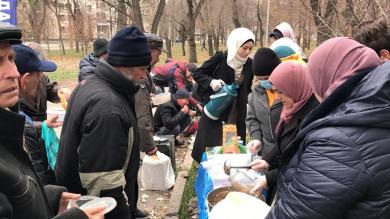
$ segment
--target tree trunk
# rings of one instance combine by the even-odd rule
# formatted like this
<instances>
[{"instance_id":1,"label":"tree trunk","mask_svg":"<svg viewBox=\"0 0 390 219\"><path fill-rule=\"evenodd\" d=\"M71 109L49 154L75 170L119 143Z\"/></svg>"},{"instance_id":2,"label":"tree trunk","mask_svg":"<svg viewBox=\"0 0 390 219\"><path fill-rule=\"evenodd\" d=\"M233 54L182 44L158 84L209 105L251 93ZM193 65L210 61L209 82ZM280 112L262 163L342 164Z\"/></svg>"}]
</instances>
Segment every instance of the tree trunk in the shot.
<instances>
[{"instance_id":1,"label":"tree trunk","mask_svg":"<svg viewBox=\"0 0 390 219\"><path fill-rule=\"evenodd\" d=\"M235 27L236 28L241 27L240 21L239 20L238 13L237 0L233 0L233 23Z\"/></svg>"},{"instance_id":2,"label":"tree trunk","mask_svg":"<svg viewBox=\"0 0 390 219\"><path fill-rule=\"evenodd\" d=\"M179 31L179 35L181 40L182 50L182 56L186 56L185 46L186 36L186 30L184 26L180 26Z\"/></svg>"},{"instance_id":3,"label":"tree trunk","mask_svg":"<svg viewBox=\"0 0 390 219\"><path fill-rule=\"evenodd\" d=\"M140 0L134 0L130 1L132 2L133 20L133 25L139 28L141 30L139 31L145 32L143 24L142 13L141 14ZM157 33L157 30L156 31Z\"/></svg>"},{"instance_id":4,"label":"tree trunk","mask_svg":"<svg viewBox=\"0 0 390 219\"><path fill-rule=\"evenodd\" d=\"M213 30L212 33L213 34L214 50L217 51L219 50L219 33L218 35L214 33L216 32Z\"/></svg>"},{"instance_id":5,"label":"tree trunk","mask_svg":"<svg viewBox=\"0 0 390 219\"><path fill-rule=\"evenodd\" d=\"M307 21L305 21L305 22L302 29L302 48L304 52L305 52L305 51L308 47L308 39L307 39L310 35L308 28L309 25Z\"/></svg>"},{"instance_id":6,"label":"tree trunk","mask_svg":"<svg viewBox=\"0 0 390 219\"><path fill-rule=\"evenodd\" d=\"M167 58L172 58L172 44L171 40L167 37L165 37L166 46L167 50Z\"/></svg>"},{"instance_id":7,"label":"tree trunk","mask_svg":"<svg viewBox=\"0 0 390 219\"><path fill-rule=\"evenodd\" d=\"M256 27L256 31L254 32L255 36L255 40L254 45L255 47L257 45L258 39L259 26L257 23Z\"/></svg>"},{"instance_id":8,"label":"tree trunk","mask_svg":"<svg viewBox=\"0 0 390 219\"><path fill-rule=\"evenodd\" d=\"M296 43L302 47L301 43L301 39L303 31L302 19L301 21L301 18L298 24L298 28L299 32L297 32L296 38L297 42Z\"/></svg>"},{"instance_id":9,"label":"tree trunk","mask_svg":"<svg viewBox=\"0 0 390 219\"><path fill-rule=\"evenodd\" d=\"M187 15L188 21L188 37L189 55L189 62L192 63L196 63L197 61L196 47L195 38L195 19L193 13L193 4L192 0L187 0L188 11Z\"/></svg>"},{"instance_id":10,"label":"tree trunk","mask_svg":"<svg viewBox=\"0 0 390 219\"><path fill-rule=\"evenodd\" d=\"M28 16L29 23L31 27L33 37L33 41L37 43L41 43L41 35L43 31L45 22L46 20L46 6L44 2L39 0L32 0L28 1L28 7L30 8L26 9ZM39 13L41 10L41 14Z\"/></svg>"},{"instance_id":11,"label":"tree trunk","mask_svg":"<svg viewBox=\"0 0 390 219\"><path fill-rule=\"evenodd\" d=\"M259 26L260 38L260 47L263 47L264 46L263 41L264 36L264 32L262 20L260 14L260 0L258 0L257 3L257 18Z\"/></svg>"},{"instance_id":12,"label":"tree trunk","mask_svg":"<svg viewBox=\"0 0 390 219\"><path fill-rule=\"evenodd\" d=\"M117 18L117 31L118 31L127 26L127 16L126 11L127 11L126 7L125 0L117 0L118 5L118 9L119 9L117 13L118 13Z\"/></svg>"},{"instance_id":13,"label":"tree trunk","mask_svg":"<svg viewBox=\"0 0 390 219\"><path fill-rule=\"evenodd\" d=\"M60 47L62 51L62 55L65 55L65 51L64 44L63 40L61 27L60 18L58 11L58 0L50 0L50 2L51 8L50 8L55 15L57 22L57 23L59 34Z\"/></svg>"},{"instance_id":14,"label":"tree trunk","mask_svg":"<svg viewBox=\"0 0 390 219\"><path fill-rule=\"evenodd\" d=\"M205 0L200 0L194 9L193 1L191 0L187 0L188 11L187 15L188 21L188 26L187 31L189 51L189 62L194 63L198 62L197 61L196 45L195 40L195 29L196 19L199 14L203 4L204 4Z\"/></svg>"},{"instance_id":15,"label":"tree trunk","mask_svg":"<svg viewBox=\"0 0 390 219\"><path fill-rule=\"evenodd\" d=\"M48 54L50 54L51 50L50 49L50 44L48 35L46 31L46 26L45 24L44 31L44 37L46 41Z\"/></svg>"},{"instance_id":16,"label":"tree trunk","mask_svg":"<svg viewBox=\"0 0 390 219\"><path fill-rule=\"evenodd\" d=\"M160 0L155 16L153 20L151 31L151 33L152 33L156 34L158 29L159 23L164 11L165 5L166 0Z\"/></svg>"},{"instance_id":17,"label":"tree trunk","mask_svg":"<svg viewBox=\"0 0 390 219\"><path fill-rule=\"evenodd\" d=\"M213 30L209 30L207 37L208 37L208 52L209 56L212 56L214 54L213 47L213 34L214 36L213 32L214 32Z\"/></svg>"},{"instance_id":18,"label":"tree trunk","mask_svg":"<svg viewBox=\"0 0 390 219\"><path fill-rule=\"evenodd\" d=\"M58 24L59 37L60 45L62 52L63 55L67 55L65 53L64 43L63 40L61 27L60 20L58 13L58 11L56 8L57 13L56 12L57 26ZM56 7L57 9L57 6L55 6Z\"/></svg>"}]
</instances>

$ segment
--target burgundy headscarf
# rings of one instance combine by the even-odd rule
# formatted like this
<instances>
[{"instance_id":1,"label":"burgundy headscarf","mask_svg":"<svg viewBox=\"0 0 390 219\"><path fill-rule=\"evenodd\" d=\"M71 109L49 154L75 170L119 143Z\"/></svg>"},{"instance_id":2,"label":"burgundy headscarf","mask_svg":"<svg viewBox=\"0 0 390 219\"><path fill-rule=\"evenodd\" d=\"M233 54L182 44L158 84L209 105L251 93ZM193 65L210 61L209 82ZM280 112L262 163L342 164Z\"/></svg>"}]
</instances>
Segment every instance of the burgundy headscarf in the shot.
<instances>
[{"instance_id":1,"label":"burgundy headscarf","mask_svg":"<svg viewBox=\"0 0 390 219\"><path fill-rule=\"evenodd\" d=\"M379 66L380 64L380 60L375 51L347 37L337 37L328 40L323 43L317 48L313 52L309 58L308 67L310 73L307 78L312 87L313 91L320 97L323 99L330 95L336 88L356 73L362 70Z\"/></svg>"},{"instance_id":2,"label":"burgundy headscarf","mask_svg":"<svg viewBox=\"0 0 390 219\"><path fill-rule=\"evenodd\" d=\"M278 65L274 70L269 78L269 80L275 88L276 88L282 93L293 99L293 107L289 108L283 107L281 114L279 123L277 127L278 131L280 124L284 121L287 125L294 116L306 103L313 93L311 87L306 78L307 70L306 65L301 64L297 62L285 62Z\"/></svg>"}]
</instances>

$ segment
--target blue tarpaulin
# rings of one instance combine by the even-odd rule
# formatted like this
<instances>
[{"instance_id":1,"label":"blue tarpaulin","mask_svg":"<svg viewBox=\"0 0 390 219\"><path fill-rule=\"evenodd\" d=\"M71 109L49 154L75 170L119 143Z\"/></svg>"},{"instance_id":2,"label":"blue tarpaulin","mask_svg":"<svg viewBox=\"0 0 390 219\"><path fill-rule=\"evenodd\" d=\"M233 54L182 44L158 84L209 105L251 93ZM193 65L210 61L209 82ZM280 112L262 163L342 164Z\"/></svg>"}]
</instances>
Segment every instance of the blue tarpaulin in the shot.
<instances>
[{"instance_id":1,"label":"blue tarpaulin","mask_svg":"<svg viewBox=\"0 0 390 219\"><path fill-rule=\"evenodd\" d=\"M197 178L195 184L195 191L197 195L197 201L199 218L202 219L208 219L208 215L207 208L206 199L207 195L213 188L213 183L210 177L207 172L203 167L202 165L199 165ZM202 162L207 160L207 155L208 154L204 153L202 158Z\"/></svg>"}]
</instances>

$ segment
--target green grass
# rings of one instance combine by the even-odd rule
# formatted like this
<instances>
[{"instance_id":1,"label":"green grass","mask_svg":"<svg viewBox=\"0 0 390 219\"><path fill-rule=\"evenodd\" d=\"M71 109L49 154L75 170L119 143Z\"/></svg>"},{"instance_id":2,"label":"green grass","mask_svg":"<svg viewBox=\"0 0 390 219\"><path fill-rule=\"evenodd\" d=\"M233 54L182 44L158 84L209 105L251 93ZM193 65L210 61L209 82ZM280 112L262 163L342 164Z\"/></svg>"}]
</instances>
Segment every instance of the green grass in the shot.
<instances>
[{"instance_id":1,"label":"green grass","mask_svg":"<svg viewBox=\"0 0 390 219\"><path fill-rule=\"evenodd\" d=\"M50 79L62 82L65 81L67 82L72 81L77 81L79 70L79 63L84 54L80 53L77 53L73 50L68 49L65 56L63 56L60 50L51 50L50 54L46 50L47 59L51 60L57 63L58 68L56 73L48 74ZM174 44L172 47L172 53L173 59L180 60L184 60L188 61L189 53L188 48L188 44L186 44L186 56L183 56L182 53L181 44ZM201 46L197 43L197 64L200 65L207 60L209 56L208 51L201 51ZM165 61L167 58L167 54L163 52L160 56L160 60L157 65L165 63ZM226 46L222 45L221 44L219 50L226 50ZM256 46L251 53L253 53L257 50L259 46Z\"/></svg>"},{"instance_id":2,"label":"green grass","mask_svg":"<svg viewBox=\"0 0 390 219\"><path fill-rule=\"evenodd\" d=\"M194 196L195 198L195 192L194 187L196 178L196 174L198 165L194 162L189 173L189 176L184 189L180 207L179 214L179 219L186 219L191 218L191 214L190 216L188 210L187 212L189 202Z\"/></svg>"},{"instance_id":3,"label":"green grass","mask_svg":"<svg viewBox=\"0 0 390 219\"><path fill-rule=\"evenodd\" d=\"M65 52L65 56L72 57L74 57L80 59L84 56L83 55L82 51L81 51L78 53L77 54L75 49L66 49ZM50 59L50 57L54 57L63 56L61 50L50 50L50 54L48 50L46 50L46 54Z\"/></svg>"},{"instance_id":4,"label":"green grass","mask_svg":"<svg viewBox=\"0 0 390 219\"><path fill-rule=\"evenodd\" d=\"M48 73L49 78L54 81L60 81L58 82L67 81L77 80L79 72L77 71L58 70L57 70L55 73Z\"/></svg>"}]
</instances>

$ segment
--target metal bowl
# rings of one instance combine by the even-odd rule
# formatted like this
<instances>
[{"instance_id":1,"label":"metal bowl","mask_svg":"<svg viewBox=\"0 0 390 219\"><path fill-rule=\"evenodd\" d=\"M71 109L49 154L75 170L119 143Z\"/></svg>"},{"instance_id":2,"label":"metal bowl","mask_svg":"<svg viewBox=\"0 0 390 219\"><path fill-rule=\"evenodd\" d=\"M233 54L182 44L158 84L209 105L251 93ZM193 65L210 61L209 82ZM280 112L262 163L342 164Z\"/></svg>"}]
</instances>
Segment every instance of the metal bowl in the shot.
<instances>
[{"instance_id":1,"label":"metal bowl","mask_svg":"<svg viewBox=\"0 0 390 219\"><path fill-rule=\"evenodd\" d=\"M236 191L241 192L241 189L240 189L236 187L228 186L224 186L226 187L222 187L215 189L208 193L207 198L206 196L206 201L208 208L209 211L211 211L214 206L219 202L225 198L229 192Z\"/></svg>"}]
</instances>

